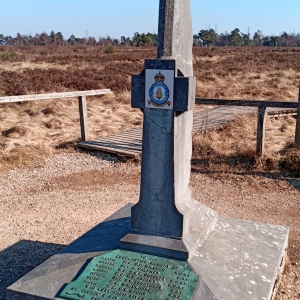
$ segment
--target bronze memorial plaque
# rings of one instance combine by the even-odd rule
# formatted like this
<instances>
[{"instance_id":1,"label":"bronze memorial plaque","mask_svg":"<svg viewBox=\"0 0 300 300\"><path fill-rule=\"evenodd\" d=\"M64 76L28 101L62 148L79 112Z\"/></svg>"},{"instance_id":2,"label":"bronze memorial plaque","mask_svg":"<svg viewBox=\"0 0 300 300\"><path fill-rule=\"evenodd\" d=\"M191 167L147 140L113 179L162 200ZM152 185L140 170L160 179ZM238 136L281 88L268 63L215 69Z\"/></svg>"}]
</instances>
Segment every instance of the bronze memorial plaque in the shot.
<instances>
[{"instance_id":1,"label":"bronze memorial plaque","mask_svg":"<svg viewBox=\"0 0 300 300\"><path fill-rule=\"evenodd\" d=\"M180 299L184 300L191 299L196 288L199 279L198 276L192 269L187 262L169 259L126 251L120 250L116 250L94 258L76 280L68 284L59 297L63 299L78 300L103 300L107 299L114 300L156 300L160 299L167 300L175 300Z\"/></svg>"}]
</instances>

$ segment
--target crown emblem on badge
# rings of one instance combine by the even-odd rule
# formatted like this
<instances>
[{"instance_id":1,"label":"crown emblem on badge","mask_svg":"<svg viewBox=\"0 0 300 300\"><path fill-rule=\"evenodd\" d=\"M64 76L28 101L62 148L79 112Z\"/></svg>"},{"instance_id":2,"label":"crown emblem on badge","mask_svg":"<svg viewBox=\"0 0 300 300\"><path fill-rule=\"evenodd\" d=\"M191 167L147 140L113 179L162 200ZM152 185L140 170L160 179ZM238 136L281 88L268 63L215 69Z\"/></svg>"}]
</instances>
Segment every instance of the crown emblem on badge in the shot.
<instances>
[{"instance_id":1,"label":"crown emblem on badge","mask_svg":"<svg viewBox=\"0 0 300 300\"><path fill-rule=\"evenodd\" d=\"M164 83L165 79L165 77L159 70L159 73L155 75L154 80L156 81L154 82L159 82Z\"/></svg>"}]
</instances>

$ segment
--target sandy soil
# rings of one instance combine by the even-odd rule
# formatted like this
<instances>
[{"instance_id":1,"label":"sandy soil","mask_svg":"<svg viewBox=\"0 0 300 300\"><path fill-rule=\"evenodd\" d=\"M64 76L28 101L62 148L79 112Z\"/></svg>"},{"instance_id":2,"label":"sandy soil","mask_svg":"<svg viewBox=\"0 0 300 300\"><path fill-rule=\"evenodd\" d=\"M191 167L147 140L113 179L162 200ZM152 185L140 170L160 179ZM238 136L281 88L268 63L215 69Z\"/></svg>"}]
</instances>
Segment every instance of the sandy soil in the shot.
<instances>
[{"instance_id":1,"label":"sandy soil","mask_svg":"<svg viewBox=\"0 0 300 300\"><path fill-rule=\"evenodd\" d=\"M56 155L46 159L44 167L33 169L14 169L0 174L0 206L1 210L0 231L0 299L5 299L5 288L63 247L74 240L124 205L129 202L138 202L140 167L132 162L122 163L112 157L98 153L70 152ZM205 171L201 165L193 165L192 169L191 184L195 198L214 209L221 215L257 221L290 226L291 230L288 253L289 258L280 290L275 300L300 299L300 283L299 279L300 271L300 221L299 217L300 197L300 181L292 178L279 177L275 174L246 172L242 170L234 172Z\"/></svg>"}]
</instances>

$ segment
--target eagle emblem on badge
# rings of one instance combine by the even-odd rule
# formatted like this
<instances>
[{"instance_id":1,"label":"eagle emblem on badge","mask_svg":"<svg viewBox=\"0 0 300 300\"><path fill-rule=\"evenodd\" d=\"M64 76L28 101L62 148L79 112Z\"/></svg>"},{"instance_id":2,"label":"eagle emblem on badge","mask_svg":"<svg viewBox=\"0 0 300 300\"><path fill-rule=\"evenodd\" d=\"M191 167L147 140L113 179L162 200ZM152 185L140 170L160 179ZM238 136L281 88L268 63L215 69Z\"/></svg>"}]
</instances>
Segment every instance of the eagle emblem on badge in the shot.
<instances>
[{"instance_id":1,"label":"eagle emblem on badge","mask_svg":"<svg viewBox=\"0 0 300 300\"><path fill-rule=\"evenodd\" d=\"M149 91L149 95L151 100L148 100L148 104L151 105L151 104L157 107L162 107L167 105L170 106L171 102L172 101L168 101L169 99L170 94L169 89L164 83L165 79L165 77L159 70L159 73L155 75L154 80L156 81L155 82L151 87Z\"/></svg>"}]
</instances>

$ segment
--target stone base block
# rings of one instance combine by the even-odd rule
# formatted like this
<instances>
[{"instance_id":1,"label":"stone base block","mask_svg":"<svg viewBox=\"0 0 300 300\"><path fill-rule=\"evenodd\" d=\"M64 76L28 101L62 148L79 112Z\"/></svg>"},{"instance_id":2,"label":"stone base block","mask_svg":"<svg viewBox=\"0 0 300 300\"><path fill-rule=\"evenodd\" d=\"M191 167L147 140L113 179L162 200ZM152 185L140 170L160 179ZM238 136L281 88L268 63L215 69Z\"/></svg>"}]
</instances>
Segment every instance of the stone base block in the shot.
<instances>
[{"instance_id":1,"label":"stone base block","mask_svg":"<svg viewBox=\"0 0 300 300\"><path fill-rule=\"evenodd\" d=\"M245 300L249 299L271 300L276 291L284 263L289 231L286 227L257 223L227 218L219 217L216 225L202 245L196 252L190 255L189 263L199 276L199 283L192 300L222 300ZM131 205L127 205L119 211L36 268L12 285L7 288L7 300L45 300L56 299L67 283L73 281L86 266L93 257L119 248L119 241L130 232L130 211Z\"/></svg>"},{"instance_id":2,"label":"stone base block","mask_svg":"<svg viewBox=\"0 0 300 300\"><path fill-rule=\"evenodd\" d=\"M174 239L162 237L145 235L130 233L120 240L120 248L124 250L153 255L177 260L186 261L188 260L189 255L188 251L186 247L181 239Z\"/></svg>"}]
</instances>

